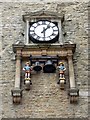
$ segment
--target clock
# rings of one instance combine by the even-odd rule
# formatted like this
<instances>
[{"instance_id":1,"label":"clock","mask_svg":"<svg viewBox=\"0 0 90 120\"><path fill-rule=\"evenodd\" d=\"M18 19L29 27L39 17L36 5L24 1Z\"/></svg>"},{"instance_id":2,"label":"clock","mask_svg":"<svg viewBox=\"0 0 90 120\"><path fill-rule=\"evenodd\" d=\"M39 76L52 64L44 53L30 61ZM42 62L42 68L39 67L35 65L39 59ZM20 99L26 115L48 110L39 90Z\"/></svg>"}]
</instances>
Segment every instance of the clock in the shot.
<instances>
[{"instance_id":1,"label":"clock","mask_svg":"<svg viewBox=\"0 0 90 120\"><path fill-rule=\"evenodd\" d=\"M52 22L48 20L39 20L39 21L31 23L30 25L29 32L29 36L31 41L35 43L53 43L57 41L58 41L59 36L59 32L58 23L56 22Z\"/></svg>"}]
</instances>

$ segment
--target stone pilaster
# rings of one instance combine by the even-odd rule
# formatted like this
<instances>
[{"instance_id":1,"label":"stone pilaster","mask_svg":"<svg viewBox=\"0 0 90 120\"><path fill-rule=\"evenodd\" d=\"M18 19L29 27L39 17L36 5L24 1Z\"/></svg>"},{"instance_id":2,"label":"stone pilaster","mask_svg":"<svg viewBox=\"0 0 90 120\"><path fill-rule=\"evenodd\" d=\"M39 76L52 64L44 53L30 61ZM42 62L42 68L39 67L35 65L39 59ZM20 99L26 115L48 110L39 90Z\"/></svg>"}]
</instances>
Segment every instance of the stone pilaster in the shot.
<instances>
[{"instance_id":1,"label":"stone pilaster","mask_svg":"<svg viewBox=\"0 0 90 120\"><path fill-rule=\"evenodd\" d=\"M72 59L73 56L72 51L69 51L68 54L67 58L68 58L69 71L69 75L70 87L69 93L70 97L70 103L73 103L78 101L79 91L76 87L75 82L74 72L73 61L73 57Z\"/></svg>"},{"instance_id":2,"label":"stone pilaster","mask_svg":"<svg viewBox=\"0 0 90 120\"><path fill-rule=\"evenodd\" d=\"M26 44L29 44L29 21L27 19L26 24Z\"/></svg>"},{"instance_id":3,"label":"stone pilaster","mask_svg":"<svg viewBox=\"0 0 90 120\"><path fill-rule=\"evenodd\" d=\"M69 70L69 74L70 86L71 89L75 88L75 84L74 71L73 65L72 54L70 55L68 55L68 60Z\"/></svg>"},{"instance_id":4,"label":"stone pilaster","mask_svg":"<svg viewBox=\"0 0 90 120\"><path fill-rule=\"evenodd\" d=\"M13 99L13 103L20 103L21 102L22 92L21 88L20 87L20 78L21 64L21 50L17 50L16 57L16 67L15 80L15 84L14 89L10 92L12 92Z\"/></svg>"}]
</instances>

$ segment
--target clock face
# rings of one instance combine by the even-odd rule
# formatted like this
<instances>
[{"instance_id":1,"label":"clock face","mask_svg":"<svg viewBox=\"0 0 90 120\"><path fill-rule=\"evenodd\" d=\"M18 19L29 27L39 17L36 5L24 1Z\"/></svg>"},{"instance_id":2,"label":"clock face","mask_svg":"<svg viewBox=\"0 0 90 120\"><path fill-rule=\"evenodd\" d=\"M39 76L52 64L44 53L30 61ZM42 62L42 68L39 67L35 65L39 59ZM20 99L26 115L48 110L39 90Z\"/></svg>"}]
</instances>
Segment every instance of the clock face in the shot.
<instances>
[{"instance_id":1,"label":"clock face","mask_svg":"<svg viewBox=\"0 0 90 120\"><path fill-rule=\"evenodd\" d=\"M30 26L30 38L33 42L37 43L35 42L40 43L46 43L49 42L47 43L51 42L52 43L57 41L58 40L59 32L58 26L54 23L47 20L40 20L34 23Z\"/></svg>"}]
</instances>

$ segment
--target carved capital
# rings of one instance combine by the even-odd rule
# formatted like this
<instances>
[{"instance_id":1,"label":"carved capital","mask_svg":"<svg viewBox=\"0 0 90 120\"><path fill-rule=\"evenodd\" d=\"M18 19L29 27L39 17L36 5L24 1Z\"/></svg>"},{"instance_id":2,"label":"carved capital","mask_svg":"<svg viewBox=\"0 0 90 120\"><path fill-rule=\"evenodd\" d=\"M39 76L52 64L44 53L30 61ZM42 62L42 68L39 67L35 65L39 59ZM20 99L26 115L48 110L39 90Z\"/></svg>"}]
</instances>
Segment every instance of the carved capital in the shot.
<instances>
[{"instance_id":1,"label":"carved capital","mask_svg":"<svg viewBox=\"0 0 90 120\"><path fill-rule=\"evenodd\" d=\"M17 50L16 55L16 59L19 59L20 61L22 54L21 50Z\"/></svg>"},{"instance_id":2,"label":"carved capital","mask_svg":"<svg viewBox=\"0 0 90 120\"><path fill-rule=\"evenodd\" d=\"M16 55L16 60L21 60L21 56L20 55Z\"/></svg>"},{"instance_id":3,"label":"carved capital","mask_svg":"<svg viewBox=\"0 0 90 120\"><path fill-rule=\"evenodd\" d=\"M22 90L17 88L12 90L11 91L13 99L13 103L18 103L18 105L21 101L22 95Z\"/></svg>"},{"instance_id":4,"label":"carved capital","mask_svg":"<svg viewBox=\"0 0 90 120\"><path fill-rule=\"evenodd\" d=\"M67 56L68 58L72 58L73 54L72 50L68 50L67 52Z\"/></svg>"}]
</instances>

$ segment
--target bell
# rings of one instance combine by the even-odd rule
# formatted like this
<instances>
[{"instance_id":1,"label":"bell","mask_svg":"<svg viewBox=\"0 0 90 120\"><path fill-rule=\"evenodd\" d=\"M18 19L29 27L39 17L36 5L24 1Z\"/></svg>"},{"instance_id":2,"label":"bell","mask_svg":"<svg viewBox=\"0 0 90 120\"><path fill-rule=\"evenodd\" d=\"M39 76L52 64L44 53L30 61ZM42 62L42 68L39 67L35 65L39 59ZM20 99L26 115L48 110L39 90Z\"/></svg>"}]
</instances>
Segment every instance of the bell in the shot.
<instances>
[{"instance_id":1,"label":"bell","mask_svg":"<svg viewBox=\"0 0 90 120\"><path fill-rule=\"evenodd\" d=\"M39 61L35 62L35 67L34 65L33 70L37 71L37 72L42 70L42 67L41 67L39 62L37 62Z\"/></svg>"},{"instance_id":2,"label":"bell","mask_svg":"<svg viewBox=\"0 0 90 120\"><path fill-rule=\"evenodd\" d=\"M47 61L43 68L44 73L54 73L56 69L55 65L53 64L51 60L47 60Z\"/></svg>"}]
</instances>

